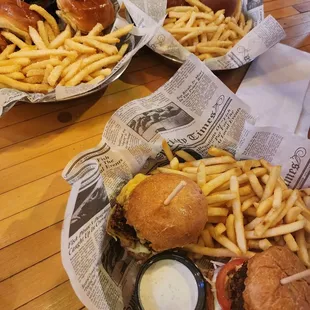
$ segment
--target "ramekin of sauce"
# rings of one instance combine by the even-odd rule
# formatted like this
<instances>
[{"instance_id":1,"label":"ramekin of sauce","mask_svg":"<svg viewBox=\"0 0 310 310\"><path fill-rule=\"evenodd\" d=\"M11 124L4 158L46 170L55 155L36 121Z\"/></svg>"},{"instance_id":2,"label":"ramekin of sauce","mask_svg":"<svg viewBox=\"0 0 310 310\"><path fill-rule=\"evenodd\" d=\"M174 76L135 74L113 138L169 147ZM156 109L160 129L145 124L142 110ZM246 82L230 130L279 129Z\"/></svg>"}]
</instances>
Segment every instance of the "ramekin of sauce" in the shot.
<instances>
[{"instance_id":1,"label":"ramekin of sauce","mask_svg":"<svg viewBox=\"0 0 310 310\"><path fill-rule=\"evenodd\" d=\"M141 268L137 278L135 291L136 295L136 300L140 310L204 310L206 295L204 278L200 271L193 262L178 252L164 252L150 258Z\"/></svg>"}]
</instances>

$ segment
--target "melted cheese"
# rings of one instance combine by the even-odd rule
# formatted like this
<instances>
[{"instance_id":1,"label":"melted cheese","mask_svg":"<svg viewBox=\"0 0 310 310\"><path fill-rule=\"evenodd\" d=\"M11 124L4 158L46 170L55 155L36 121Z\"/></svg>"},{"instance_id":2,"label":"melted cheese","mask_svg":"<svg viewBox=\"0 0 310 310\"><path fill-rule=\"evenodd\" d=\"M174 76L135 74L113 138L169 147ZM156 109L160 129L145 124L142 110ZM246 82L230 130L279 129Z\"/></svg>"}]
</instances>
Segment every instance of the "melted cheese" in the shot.
<instances>
[{"instance_id":1,"label":"melted cheese","mask_svg":"<svg viewBox=\"0 0 310 310\"><path fill-rule=\"evenodd\" d=\"M119 195L116 199L119 204L123 206L124 206L130 195L136 187L139 184L148 177L148 176L141 174L137 174L134 178L129 181L122 189Z\"/></svg>"},{"instance_id":2,"label":"melted cheese","mask_svg":"<svg viewBox=\"0 0 310 310\"><path fill-rule=\"evenodd\" d=\"M131 252L139 254L141 253L150 254L151 252L150 250L139 242L136 242L135 247L130 247L127 249Z\"/></svg>"}]
</instances>

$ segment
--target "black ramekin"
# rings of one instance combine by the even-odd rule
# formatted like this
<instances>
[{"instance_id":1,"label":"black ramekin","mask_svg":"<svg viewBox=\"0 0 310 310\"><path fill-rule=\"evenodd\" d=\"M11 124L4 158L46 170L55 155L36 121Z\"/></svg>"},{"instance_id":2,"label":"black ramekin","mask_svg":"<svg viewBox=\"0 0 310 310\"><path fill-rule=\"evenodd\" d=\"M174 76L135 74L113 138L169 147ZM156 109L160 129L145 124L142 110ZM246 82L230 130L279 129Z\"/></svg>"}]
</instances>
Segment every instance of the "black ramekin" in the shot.
<instances>
[{"instance_id":1,"label":"black ramekin","mask_svg":"<svg viewBox=\"0 0 310 310\"><path fill-rule=\"evenodd\" d=\"M193 275L195 279L197 284L198 294L197 304L194 310L204 310L206 301L206 286L203 275L195 264L188 258L180 252L167 251L153 256L144 263L139 271L136 282L135 287L135 296L136 302L140 310L148 310L144 309L140 302L139 292L140 284L142 277L148 268L158 261L168 259L177 261L181 263L186 266Z\"/></svg>"}]
</instances>

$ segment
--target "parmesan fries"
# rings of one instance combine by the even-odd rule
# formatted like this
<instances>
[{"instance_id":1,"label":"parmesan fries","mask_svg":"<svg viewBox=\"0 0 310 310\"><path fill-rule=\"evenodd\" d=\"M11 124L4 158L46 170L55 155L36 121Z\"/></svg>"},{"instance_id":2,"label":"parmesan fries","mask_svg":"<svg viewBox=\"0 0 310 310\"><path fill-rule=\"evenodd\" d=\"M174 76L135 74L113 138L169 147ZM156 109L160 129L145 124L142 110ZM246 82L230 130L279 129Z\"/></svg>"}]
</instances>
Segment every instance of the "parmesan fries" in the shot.
<instances>
[{"instance_id":1,"label":"parmesan fries","mask_svg":"<svg viewBox=\"0 0 310 310\"><path fill-rule=\"evenodd\" d=\"M253 21L250 19L246 21L244 15L241 11L241 6L239 6L233 17L225 17L225 10L221 10L214 12L208 7L198 0L186 0L189 6L175 7L170 7L167 11L167 16L164 22L164 28L174 36L176 40L188 50L196 55L202 60L225 55L225 54L253 28Z\"/></svg>"},{"instance_id":2,"label":"parmesan fries","mask_svg":"<svg viewBox=\"0 0 310 310\"><path fill-rule=\"evenodd\" d=\"M106 35L101 35L104 27L98 23L86 36L82 36L80 32L74 33L68 24L61 32L55 18L41 7L36 5L31 5L30 8L42 16L46 20L38 22L37 29L29 26L29 36L33 43L26 42L18 37L14 34L3 30L1 33L10 44L0 55L1 66L0 67L0 88L12 88L27 92L46 93L52 90L57 86L75 86L81 83L88 83L93 84L102 80L111 73L111 69L122 59L129 45L124 43L119 50L115 45L120 42L119 38L128 34L132 29L134 25L128 25L113 32Z\"/></svg>"},{"instance_id":3,"label":"parmesan fries","mask_svg":"<svg viewBox=\"0 0 310 310\"><path fill-rule=\"evenodd\" d=\"M199 239L199 243L188 245L184 249L194 254L213 256L229 256L234 257L239 256L250 257L259 251L263 251L276 244L286 244L290 250L296 253L306 266L310 267L310 215L306 205L310 199L310 189L292 190L287 188L281 176L281 167L271 165L264 160L248 160L236 161L229 152L213 147L209 148L208 153L214 157L196 160L188 153L184 151L178 151L174 154L165 139L162 144L165 153L170 162L167 166L158 168L151 173L169 173L183 175L197 182L205 196L208 203L208 222ZM227 169L223 169L224 165L228 165ZM183 164L181 160L187 161Z\"/></svg>"}]
</instances>

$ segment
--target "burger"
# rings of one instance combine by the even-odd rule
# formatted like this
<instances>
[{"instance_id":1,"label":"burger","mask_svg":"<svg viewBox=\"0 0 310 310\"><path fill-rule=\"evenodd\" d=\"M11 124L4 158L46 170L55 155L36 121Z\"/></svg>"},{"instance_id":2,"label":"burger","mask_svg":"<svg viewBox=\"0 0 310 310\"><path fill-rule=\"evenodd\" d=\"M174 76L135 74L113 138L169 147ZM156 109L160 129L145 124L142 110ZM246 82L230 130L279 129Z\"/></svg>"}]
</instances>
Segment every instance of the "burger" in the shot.
<instances>
[{"instance_id":1,"label":"burger","mask_svg":"<svg viewBox=\"0 0 310 310\"><path fill-rule=\"evenodd\" d=\"M215 271L207 270L209 280L215 281L215 287L213 296L208 295L209 303L209 310L216 309L231 310L259 310L263 309L282 310L305 310L310 309L310 278L296 281L283 285L280 282L281 279L300 272L306 270L306 268L299 258L286 247L278 246L272 246L267 250L257 254L250 259L246 260L240 258L234 259ZM213 301L214 296L215 303L209 301Z\"/></svg>"},{"instance_id":2,"label":"burger","mask_svg":"<svg viewBox=\"0 0 310 310\"><path fill-rule=\"evenodd\" d=\"M80 31L83 33L87 33L91 31L94 26L98 23L102 24L103 27L106 28L114 22L115 18L115 12L113 4L110 0L57 0L57 5L60 11L57 11L57 15L73 28L76 31Z\"/></svg>"},{"instance_id":3,"label":"burger","mask_svg":"<svg viewBox=\"0 0 310 310\"><path fill-rule=\"evenodd\" d=\"M196 243L207 222L207 204L206 199L200 188L195 182L184 176L171 174L158 174L150 176L138 174L122 188L120 195L117 198L117 204L112 208L109 218L106 232L115 238L119 239L122 246L127 249L130 254L139 260L143 260L156 253L170 249L179 248L191 243ZM185 186L174 196L168 205L163 204L166 199L181 182L185 182Z\"/></svg>"},{"instance_id":4,"label":"burger","mask_svg":"<svg viewBox=\"0 0 310 310\"><path fill-rule=\"evenodd\" d=\"M28 33L29 25L37 29L37 22L41 19L40 15L33 11L29 9L29 4L20 0L1 0L0 11L0 28L8 30L14 33L18 36L28 41L30 37Z\"/></svg>"}]
</instances>

